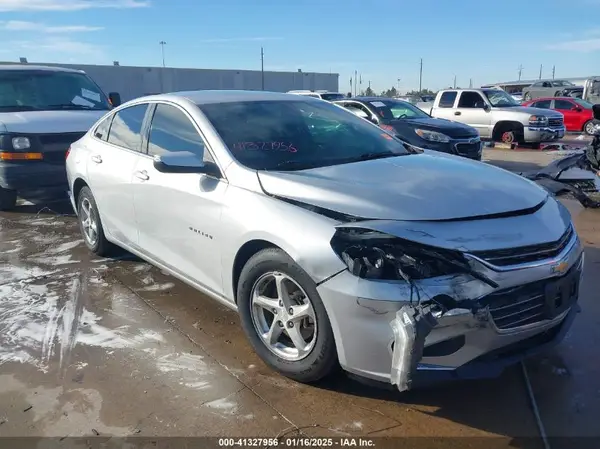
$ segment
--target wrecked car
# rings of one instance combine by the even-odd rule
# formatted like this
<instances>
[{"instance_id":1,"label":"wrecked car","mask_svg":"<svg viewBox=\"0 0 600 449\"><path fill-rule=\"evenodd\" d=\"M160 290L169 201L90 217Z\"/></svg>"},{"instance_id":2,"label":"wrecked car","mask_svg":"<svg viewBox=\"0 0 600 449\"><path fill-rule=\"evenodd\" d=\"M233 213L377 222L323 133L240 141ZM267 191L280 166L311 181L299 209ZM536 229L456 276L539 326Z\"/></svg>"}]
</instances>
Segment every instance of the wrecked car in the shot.
<instances>
[{"instance_id":1,"label":"wrecked car","mask_svg":"<svg viewBox=\"0 0 600 449\"><path fill-rule=\"evenodd\" d=\"M521 175L537 183L556 196L567 195L576 198L585 208L600 208L600 126L595 125L592 131L594 137L590 145L583 149L563 149L564 157L555 160L547 166L539 170L521 173ZM594 119L600 120L600 105L593 105Z\"/></svg>"},{"instance_id":2,"label":"wrecked car","mask_svg":"<svg viewBox=\"0 0 600 449\"><path fill-rule=\"evenodd\" d=\"M109 112L72 146L67 161L70 196L87 248L104 257L120 246L240 313L241 325L255 351L270 367L300 382L313 382L332 374L338 366L355 375L391 384L404 391L435 380L496 376L506 366L561 340L577 313L578 289L584 262L583 249L567 209L541 187L514 173L460 157L410 146L371 123L331 103L307 97L265 92L223 91L198 91L137 98Z\"/></svg>"}]
</instances>

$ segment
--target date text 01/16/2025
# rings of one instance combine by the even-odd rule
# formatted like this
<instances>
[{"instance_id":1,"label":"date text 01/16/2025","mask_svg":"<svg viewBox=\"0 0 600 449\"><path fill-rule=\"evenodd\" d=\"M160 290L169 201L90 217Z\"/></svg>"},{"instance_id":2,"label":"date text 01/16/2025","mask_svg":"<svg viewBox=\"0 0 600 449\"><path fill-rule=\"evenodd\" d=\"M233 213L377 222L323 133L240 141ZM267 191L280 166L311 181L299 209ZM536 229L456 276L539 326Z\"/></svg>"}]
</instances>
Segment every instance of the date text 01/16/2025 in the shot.
<instances>
[{"instance_id":1,"label":"date text 01/16/2025","mask_svg":"<svg viewBox=\"0 0 600 449\"><path fill-rule=\"evenodd\" d=\"M330 438L288 437L279 439L277 438L219 438L218 443L219 447L287 447L291 448L296 447L375 447L375 443L373 439L365 438L354 438L350 437Z\"/></svg>"}]
</instances>

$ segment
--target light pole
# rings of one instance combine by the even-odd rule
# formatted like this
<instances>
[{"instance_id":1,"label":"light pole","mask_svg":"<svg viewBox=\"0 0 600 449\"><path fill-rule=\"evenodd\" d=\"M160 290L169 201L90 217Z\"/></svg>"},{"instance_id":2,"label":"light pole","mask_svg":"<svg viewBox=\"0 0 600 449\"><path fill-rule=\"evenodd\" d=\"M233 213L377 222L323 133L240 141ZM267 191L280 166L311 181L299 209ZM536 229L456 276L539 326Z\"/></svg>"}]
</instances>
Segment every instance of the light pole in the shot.
<instances>
[{"instance_id":1,"label":"light pole","mask_svg":"<svg viewBox=\"0 0 600 449\"><path fill-rule=\"evenodd\" d=\"M162 60L162 64L164 68L165 66L165 51L164 47L167 43L165 41L161 41L160 40L159 45L161 45Z\"/></svg>"},{"instance_id":2,"label":"light pole","mask_svg":"<svg viewBox=\"0 0 600 449\"><path fill-rule=\"evenodd\" d=\"M400 90L400 84L401 78L398 78L397 81L397 93L399 96Z\"/></svg>"},{"instance_id":3,"label":"light pole","mask_svg":"<svg viewBox=\"0 0 600 449\"><path fill-rule=\"evenodd\" d=\"M264 91L264 50L262 46L261 48L261 83L262 91Z\"/></svg>"}]
</instances>

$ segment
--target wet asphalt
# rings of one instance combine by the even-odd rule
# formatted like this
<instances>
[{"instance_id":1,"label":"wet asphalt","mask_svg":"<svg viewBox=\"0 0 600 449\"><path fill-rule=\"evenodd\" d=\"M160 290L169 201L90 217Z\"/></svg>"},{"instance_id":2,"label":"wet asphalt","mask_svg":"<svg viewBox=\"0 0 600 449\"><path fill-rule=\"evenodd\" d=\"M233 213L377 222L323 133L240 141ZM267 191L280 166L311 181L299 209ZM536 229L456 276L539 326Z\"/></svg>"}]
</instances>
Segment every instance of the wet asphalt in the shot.
<instances>
[{"instance_id":1,"label":"wet asphalt","mask_svg":"<svg viewBox=\"0 0 600 449\"><path fill-rule=\"evenodd\" d=\"M492 447L522 447L519 438L540 436L520 365L510 368L498 379L454 383L406 393L368 386L342 374L319 385L302 385L279 376L262 363L245 340L236 314L150 265L126 254L117 259L97 259L86 250L69 206L63 201L40 206L20 206L16 211L0 214L0 436L82 436L86 435L147 436L277 436L301 434L311 436L411 436L460 437L501 436ZM580 299L582 310L562 345L525 364L547 435L561 437L600 436L600 269L600 211L586 210L571 201L567 202L586 248L586 264ZM542 152L513 152L486 149L485 160L516 171L523 171L547 162ZM551 447L565 447L562 440L551 440ZM444 446L452 446L455 440L446 440ZM453 445L464 447L462 440Z\"/></svg>"}]
</instances>

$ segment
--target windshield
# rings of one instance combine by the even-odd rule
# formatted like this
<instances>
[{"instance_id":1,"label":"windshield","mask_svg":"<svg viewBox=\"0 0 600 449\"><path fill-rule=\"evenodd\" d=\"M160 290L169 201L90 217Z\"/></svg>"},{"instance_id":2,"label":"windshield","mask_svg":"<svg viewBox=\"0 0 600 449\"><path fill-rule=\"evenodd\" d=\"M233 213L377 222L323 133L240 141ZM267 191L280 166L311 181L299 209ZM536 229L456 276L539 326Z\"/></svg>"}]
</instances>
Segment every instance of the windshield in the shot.
<instances>
[{"instance_id":1,"label":"windshield","mask_svg":"<svg viewBox=\"0 0 600 449\"><path fill-rule=\"evenodd\" d=\"M593 108L593 104L589 102L579 98L573 98L573 102L574 101L584 108L587 109L591 109Z\"/></svg>"},{"instance_id":2,"label":"windshield","mask_svg":"<svg viewBox=\"0 0 600 449\"><path fill-rule=\"evenodd\" d=\"M338 100L345 99L345 95L344 95L340 93L324 93L320 94L322 99L328 101L334 101Z\"/></svg>"},{"instance_id":3,"label":"windshield","mask_svg":"<svg viewBox=\"0 0 600 449\"><path fill-rule=\"evenodd\" d=\"M233 157L246 167L256 170L299 170L379 158L410 154L409 150L399 140L363 119L331 103L300 100L296 101L284 100L282 101L259 101L220 103L199 105L229 149Z\"/></svg>"},{"instance_id":4,"label":"windshield","mask_svg":"<svg viewBox=\"0 0 600 449\"><path fill-rule=\"evenodd\" d=\"M556 87L567 86L574 86L574 84L568 81L564 81L558 80L560 81L554 81L553 80L552 85Z\"/></svg>"},{"instance_id":5,"label":"windshield","mask_svg":"<svg viewBox=\"0 0 600 449\"><path fill-rule=\"evenodd\" d=\"M105 96L94 82L84 74L67 72L23 70L0 70L0 112L13 112L39 110L109 110L110 106Z\"/></svg>"},{"instance_id":6,"label":"windshield","mask_svg":"<svg viewBox=\"0 0 600 449\"><path fill-rule=\"evenodd\" d=\"M423 118L429 118L430 116L420 109L412 104L405 101L390 99L382 99L380 100L367 101L368 106L376 112L381 118L389 120Z\"/></svg>"},{"instance_id":7,"label":"windshield","mask_svg":"<svg viewBox=\"0 0 600 449\"><path fill-rule=\"evenodd\" d=\"M513 97L502 90L490 89L492 90L483 90L483 92L486 96L488 100L493 107L506 107L521 106Z\"/></svg>"}]
</instances>

